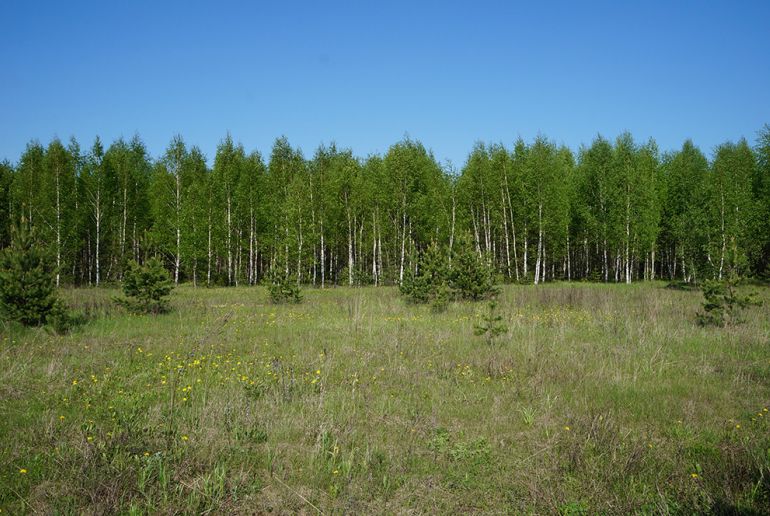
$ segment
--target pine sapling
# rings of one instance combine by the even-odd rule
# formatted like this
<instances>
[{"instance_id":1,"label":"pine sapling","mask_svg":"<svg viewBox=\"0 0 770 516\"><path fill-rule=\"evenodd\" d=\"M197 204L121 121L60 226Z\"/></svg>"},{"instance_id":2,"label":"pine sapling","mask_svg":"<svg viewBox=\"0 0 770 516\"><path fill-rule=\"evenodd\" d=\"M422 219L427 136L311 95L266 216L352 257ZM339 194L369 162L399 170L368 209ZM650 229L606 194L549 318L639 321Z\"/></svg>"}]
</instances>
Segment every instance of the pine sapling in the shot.
<instances>
[{"instance_id":1,"label":"pine sapling","mask_svg":"<svg viewBox=\"0 0 770 516\"><path fill-rule=\"evenodd\" d=\"M267 286L271 302L275 304L290 303L297 304L302 301L301 291L295 276L273 272L270 276Z\"/></svg>"},{"instance_id":2,"label":"pine sapling","mask_svg":"<svg viewBox=\"0 0 770 516\"><path fill-rule=\"evenodd\" d=\"M725 327L732 326L745 321L742 313L744 309L750 306L760 306L762 301L757 299L756 293L744 294L739 293L737 287L740 281L736 274L731 274L728 278L722 281L712 280L705 282L702 289L705 300L703 304L703 311L697 314L699 324L706 326L711 325Z\"/></svg>"},{"instance_id":3,"label":"pine sapling","mask_svg":"<svg viewBox=\"0 0 770 516\"><path fill-rule=\"evenodd\" d=\"M16 321L26 326L38 326L51 323L55 319L62 319L66 314L66 307L58 297L55 284L56 280L56 267L52 255L38 243L28 229L22 228L14 232L11 246L0 252L0 315L10 320Z\"/></svg>"},{"instance_id":4,"label":"pine sapling","mask_svg":"<svg viewBox=\"0 0 770 516\"><path fill-rule=\"evenodd\" d=\"M124 276L122 287L125 298L115 298L115 302L123 306L132 313L141 314L157 314L169 312L170 308L168 297L174 287L170 275L157 258L151 258L146 264L140 265L132 259Z\"/></svg>"},{"instance_id":5,"label":"pine sapling","mask_svg":"<svg viewBox=\"0 0 770 516\"><path fill-rule=\"evenodd\" d=\"M508 330L507 326L504 324L502 315L497 312L497 301L493 299L488 304L488 312L482 316L480 320L474 327L474 333L475 335L484 337L488 345L491 345L497 337L507 332Z\"/></svg>"}]
</instances>

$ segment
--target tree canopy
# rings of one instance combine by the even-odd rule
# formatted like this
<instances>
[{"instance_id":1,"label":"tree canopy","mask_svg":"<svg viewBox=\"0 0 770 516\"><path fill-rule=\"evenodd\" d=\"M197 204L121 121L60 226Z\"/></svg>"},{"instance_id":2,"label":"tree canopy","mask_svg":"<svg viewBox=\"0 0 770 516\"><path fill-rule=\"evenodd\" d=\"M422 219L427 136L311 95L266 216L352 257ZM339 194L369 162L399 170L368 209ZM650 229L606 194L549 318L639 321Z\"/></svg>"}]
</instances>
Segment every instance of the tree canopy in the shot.
<instances>
[{"instance_id":1,"label":"tree canopy","mask_svg":"<svg viewBox=\"0 0 770 516\"><path fill-rule=\"evenodd\" d=\"M139 136L116 140L106 147L98 137L86 151L75 141L30 142L16 163L0 162L0 247L9 246L12 226L31 225L56 258L56 283L97 284L121 280L130 262L158 257L176 282L231 285L259 283L275 271L310 285L399 284L416 270L418 256L434 245L445 248L449 262L458 236L468 234L473 251L507 281L585 280L623 282L661 278L692 282L722 278L730 272L756 276L767 275L770 258L770 126L763 127L754 146L745 140L718 145L711 160L689 140L677 151L661 153L654 141L639 142L626 132L613 141L600 136L575 152L540 135L532 142L476 143L460 171L439 162L421 142L406 137L382 154L361 158L334 144L321 146L308 158L284 137L276 139L268 156L248 151L228 134L219 144L210 169L203 153L176 134L163 154L153 160Z\"/></svg>"}]
</instances>

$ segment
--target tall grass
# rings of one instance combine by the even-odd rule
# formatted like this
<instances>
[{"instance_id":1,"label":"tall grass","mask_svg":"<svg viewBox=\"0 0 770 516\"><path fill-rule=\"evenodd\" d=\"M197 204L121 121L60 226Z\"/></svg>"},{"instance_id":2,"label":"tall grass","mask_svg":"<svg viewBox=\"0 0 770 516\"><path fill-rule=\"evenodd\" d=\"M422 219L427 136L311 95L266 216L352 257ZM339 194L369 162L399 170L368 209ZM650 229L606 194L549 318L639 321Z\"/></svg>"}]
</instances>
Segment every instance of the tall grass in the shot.
<instances>
[{"instance_id":1,"label":"tall grass","mask_svg":"<svg viewBox=\"0 0 770 516\"><path fill-rule=\"evenodd\" d=\"M747 323L729 330L698 327L695 318L701 295L649 283L627 286L553 284L505 287L498 302L509 331L489 346L472 332L486 305L451 304L445 314L403 303L393 288L307 290L302 305L271 305L263 288L197 289L185 286L175 290L172 314L156 317L131 316L110 304L110 290L89 289L66 291L68 302L91 316L91 322L67 337L2 325L0 356L0 508L6 513L94 513L415 512L668 512L770 510L770 345L770 302L751 311Z\"/></svg>"}]
</instances>

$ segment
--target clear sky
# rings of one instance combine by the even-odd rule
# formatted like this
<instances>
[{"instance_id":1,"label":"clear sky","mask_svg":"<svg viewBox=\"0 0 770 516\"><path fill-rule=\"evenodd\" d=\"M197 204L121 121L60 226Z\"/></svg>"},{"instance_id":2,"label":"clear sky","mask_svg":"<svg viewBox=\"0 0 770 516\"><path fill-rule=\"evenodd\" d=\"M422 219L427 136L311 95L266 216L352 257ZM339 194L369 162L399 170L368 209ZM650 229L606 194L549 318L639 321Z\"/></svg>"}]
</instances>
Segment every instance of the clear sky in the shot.
<instances>
[{"instance_id":1,"label":"clear sky","mask_svg":"<svg viewBox=\"0 0 770 516\"><path fill-rule=\"evenodd\" d=\"M217 144L228 131L249 150L257 149L267 155L275 138L284 134L310 158L318 144L334 141L361 156L383 151L407 134L422 141L441 160L450 159L459 169L476 140L510 144L519 136L529 141L539 133L576 149L599 133L611 138L628 129L639 142L653 136L662 150L677 148L689 137L709 155L716 144L744 136L753 143L758 130L770 120L770 5L769 1L521 2L366 2L236 2L156 1L42 2L6 0L0 2L0 157L16 162L28 141L75 137L88 149L97 133L105 142L139 133L153 156L159 156L175 133L201 148L212 163Z\"/></svg>"}]
</instances>

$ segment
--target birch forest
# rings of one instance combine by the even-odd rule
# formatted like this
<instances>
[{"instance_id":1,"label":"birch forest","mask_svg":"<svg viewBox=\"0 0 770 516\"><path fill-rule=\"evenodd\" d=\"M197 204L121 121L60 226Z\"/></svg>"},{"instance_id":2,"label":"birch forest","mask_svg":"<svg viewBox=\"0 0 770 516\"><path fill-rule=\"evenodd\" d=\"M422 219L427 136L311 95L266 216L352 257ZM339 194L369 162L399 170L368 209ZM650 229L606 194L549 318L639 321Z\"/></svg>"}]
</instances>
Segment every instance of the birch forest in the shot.
<instances>
[{"instance_id":1,"label":"birch forest","mask_svg":"<svg viewBox=\"0 0 770 516\"><path fill-rule=\"evenodd\" d=\"M98 138L86 149L74 141L30 142L16 163L0 163L0 247L9 245L13 226L28 224L56 257L58 284L93 285L119 281L128 261L160 256L176 281L205 285L254 285L272 271L295 276L299 283L317 286L398 284L423 250L436 241L449 255L459 242L468 242L509 282L536 283L554 281L632 282L659 279L692 282L723 277L728 271L751 276L767 275L770 258L770 126L765 126L754 141L727 142L707 153L688 140L674 152L661 152L654 141L638 142L628 132L613 140L599 137L576 153L544 137L508 145L476 143L462 168L439 162L421 142L407 138L391 146L384 155L356 156L348 149L324 144L307 157L285 138L277 138L268 157L247 150L228 135L219 144L210 168L202 152L176 135L161 156L151 157L139 136L106 144Z\"/></svg>"}]
</instances>

